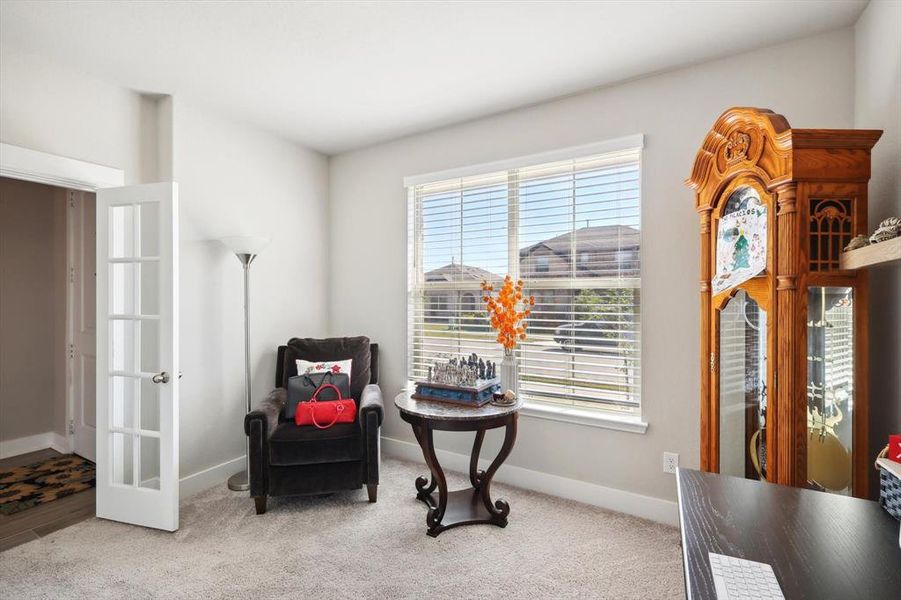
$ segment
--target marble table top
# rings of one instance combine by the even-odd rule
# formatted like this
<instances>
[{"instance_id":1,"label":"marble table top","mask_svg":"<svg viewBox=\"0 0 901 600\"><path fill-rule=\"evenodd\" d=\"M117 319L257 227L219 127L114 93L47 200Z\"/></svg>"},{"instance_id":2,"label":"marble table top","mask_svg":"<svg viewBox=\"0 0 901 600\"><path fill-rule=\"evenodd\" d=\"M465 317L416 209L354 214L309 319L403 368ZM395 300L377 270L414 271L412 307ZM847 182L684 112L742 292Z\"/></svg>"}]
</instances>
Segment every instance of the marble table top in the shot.
<instances>
[{"instance_id":1,"label":"marble table top","mask_svg":"<svg viewBox=\"0 0 901 600\"><path fill-rule=\"evenodd\" d=\"M479 407L473 407L446 402L418 400L411 398L411 390L404 390L395 397L394 404L401 412L427 419L451 421L455 420L466 421L489 419L508 415L522 409L522 400L518 399L514 404L507 406L500 406L489 403Z\"/></svg>"}]
</instances>

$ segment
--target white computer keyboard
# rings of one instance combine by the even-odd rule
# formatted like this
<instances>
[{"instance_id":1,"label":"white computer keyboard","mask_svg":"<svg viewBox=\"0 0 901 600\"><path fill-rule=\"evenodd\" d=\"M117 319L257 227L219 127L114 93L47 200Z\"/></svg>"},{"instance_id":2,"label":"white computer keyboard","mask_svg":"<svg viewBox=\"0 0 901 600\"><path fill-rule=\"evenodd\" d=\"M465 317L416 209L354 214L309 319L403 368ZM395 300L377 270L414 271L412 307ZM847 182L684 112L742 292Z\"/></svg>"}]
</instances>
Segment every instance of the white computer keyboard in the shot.
<instances>
[{"instance_id":1,"label":"white computer keyboard","mask_svg":"<svg viewBox=\"0 0 901 600\"><path fill-rule=\"evenodd\" d=\"M784 600L784 596L771 566L767 564L709 552L708 554L718 600Z\"/></svg>"}]
</instances>

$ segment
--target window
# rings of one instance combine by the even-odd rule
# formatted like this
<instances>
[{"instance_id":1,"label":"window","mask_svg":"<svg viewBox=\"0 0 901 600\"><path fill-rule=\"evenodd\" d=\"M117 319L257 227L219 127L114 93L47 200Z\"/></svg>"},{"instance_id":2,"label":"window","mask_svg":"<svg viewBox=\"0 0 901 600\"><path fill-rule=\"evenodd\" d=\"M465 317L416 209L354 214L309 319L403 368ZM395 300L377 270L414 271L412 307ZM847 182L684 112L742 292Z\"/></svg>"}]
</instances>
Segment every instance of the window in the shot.
<instances>
[{"instance_id":1,"label":"window","mask_svg":"<svg viewBox=\"0 0 901 600\"><path fill-rule=\"evenodd\" d=\"M471 292L466 292L462 294L463 302L463 308L464 312L470 313L474 313L478 310L476 301L475 294Z\"/></svg>"},{"instance_id":2,"label":"window","mask_svg":"<svg viewBox=\"0 0 901 600\"><path fill-rule=\"evenodd\" d=\"M493 170L492 165L469 170L408 179L409 209L408 376L412 381L425 377L428 367L439 359L473 353L498 360L502 354L485 319L479 286L482 280L498 282L508 273L525 281L526 292L535 296L536 304L529 322L529 339L519 348L521 392L528 402L561 407L591 408L638 416L640 407L640 135L606 152L555 154L553 160L523 159ZM436 296L448 300L441 313L434 311Z\"/></svg>"}]
</instances>

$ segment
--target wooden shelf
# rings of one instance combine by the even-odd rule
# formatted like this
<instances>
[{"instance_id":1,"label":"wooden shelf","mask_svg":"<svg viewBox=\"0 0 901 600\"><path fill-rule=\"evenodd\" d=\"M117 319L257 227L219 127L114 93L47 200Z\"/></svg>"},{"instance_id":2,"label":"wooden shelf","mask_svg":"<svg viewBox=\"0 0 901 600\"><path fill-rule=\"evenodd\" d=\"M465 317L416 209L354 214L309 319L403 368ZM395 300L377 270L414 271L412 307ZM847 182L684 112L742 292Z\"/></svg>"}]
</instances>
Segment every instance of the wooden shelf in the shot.
<instances>
[{"instance_id":1,"label":"wooden shelf","mask_svg":"<svg viewBox=\"0 0 901 600\"><path fill-rule=\"evenodd\" d=\"M889 240L842 253L840 259L840 269L845 270L854 270L863 268L878 267L893 265L901 266L901 236Z\"/></svg>"}]
</instances>

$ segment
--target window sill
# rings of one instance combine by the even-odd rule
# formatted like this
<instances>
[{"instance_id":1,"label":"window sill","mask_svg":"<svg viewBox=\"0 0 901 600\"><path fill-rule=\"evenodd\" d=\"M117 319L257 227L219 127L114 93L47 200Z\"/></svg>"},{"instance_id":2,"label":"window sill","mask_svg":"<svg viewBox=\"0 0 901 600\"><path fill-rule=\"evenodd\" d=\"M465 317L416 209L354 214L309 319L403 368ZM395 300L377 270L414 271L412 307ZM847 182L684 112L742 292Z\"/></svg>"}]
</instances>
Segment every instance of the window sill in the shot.
<instances>
[{"instance_id":1,"label":"window sill","mask_svg":"<svg viewBox=\"0 0 901 600\"><path fill-rule=\"evenodd\" d=\"M560 406L549 406L545 404L531 402L527 402L520 411L523 416L541 418L556 421L641 434L645 434L648 426L640 417L615 415L594 410Z\"/></svg>"}]
</instances>

